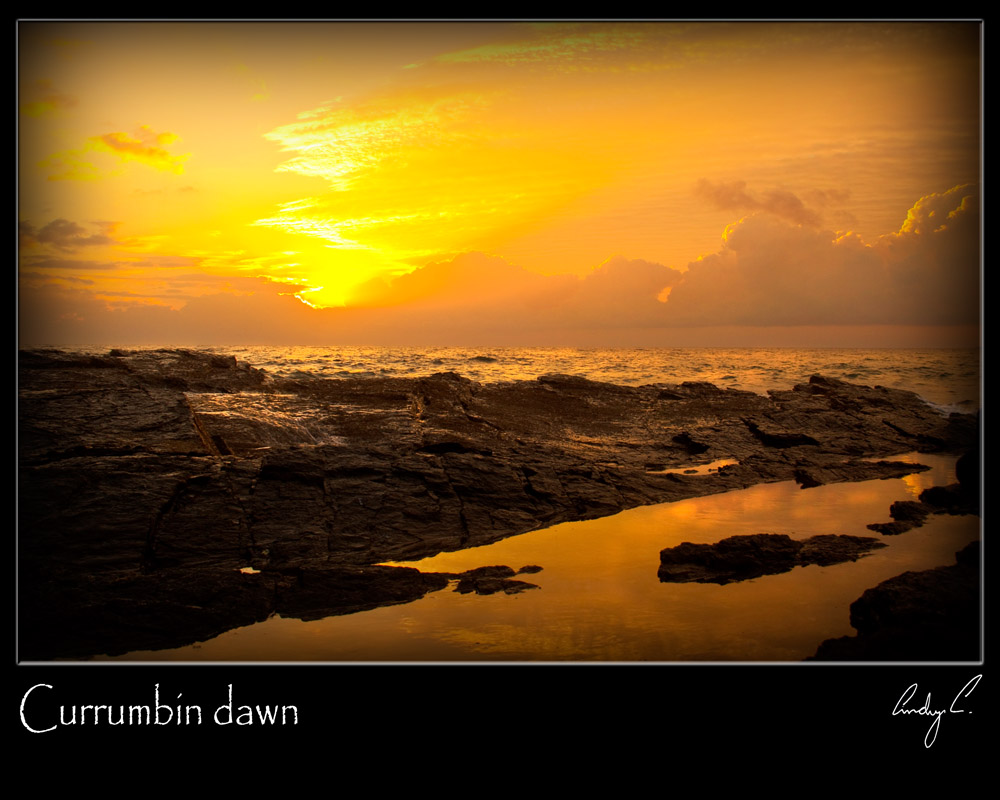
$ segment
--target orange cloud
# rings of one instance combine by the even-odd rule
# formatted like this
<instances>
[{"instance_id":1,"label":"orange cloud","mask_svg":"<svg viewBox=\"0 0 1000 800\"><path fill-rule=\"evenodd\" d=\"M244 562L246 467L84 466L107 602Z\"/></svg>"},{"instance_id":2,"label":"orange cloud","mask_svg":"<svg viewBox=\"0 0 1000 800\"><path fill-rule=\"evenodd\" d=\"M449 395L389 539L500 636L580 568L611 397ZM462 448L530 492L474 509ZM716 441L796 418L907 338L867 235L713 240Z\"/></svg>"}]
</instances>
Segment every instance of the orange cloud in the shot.
<instances>
[{"instance_id":1,"label":"orange cloud","mask_svg":"<svg viewBox=\"0 0 1000 800\"><path fill-rule=\"evenodd\" d=\"M766 192L761 196L753 196L747 192L745 181L725 182L713 183L705 179L700 179L695 188L695 193L722 210L745 212L750 211L763 211L781 217L797 224L816 226L820 224L820 215L806 206L800 198L791 192L783 189L773 189ZM821 193L817 195L825 200L825 193Z\"/></svg>"},{"instance_id":2,"label":"orange cloud","mask_svg":"<svg viewBox=\"0 0 1000 800\"><path fill-rule=\"evenodd\" d=\"M123 162L138 162L158 170L182 174L184 162L190 154L173 155L164 148L178 139L177 135L169 132L157 134L148 126L141 126L134 137L122 132L113 132L89 138L82 149L59 151L38 164L49 171L48 180L96 180L113 173L103 170L91 161L87 153L98 152L109 154L116 160Z\"/></svg>"},{"instance_id":3,"label":"orange cloud","mask_svg":"<svg viewBox=\"0 0 1000 800\"><path fill-rule=\"evenodd\" d=\"M930 326L968 330L978 324L979 277L978 190L966 185L916 202L899 230L867 243L859 237L796 224L773 214L757 212L731 225L717 253L692 263L684 273L647 260L612 258L585 275L540 275L484 253L464 253L396 277L381 277L361 285L348 307L316 309L295 298L314 287L246 278L225 287L214 277L200 288L182 275L172 287L175 310L127 304L124 291L102 297L61 284L22 286L22 340L29 343L108 341L198 343L294 344L309 340L365 344L538 344L581 345L698 343L694 329L714 344L712 329L726 333L722 344L747 343L745 331L786 329L789 333L772 335L776 341L795 345L794 330L815 332L818 326L852 326L869 346L888 343L879 331L890 325L926 330ZM26 265L37 268L60 266L52 261Z\"/></svg>"},{"instance_id":4,"label":"orange cloud","mask_svg":"<svg viewBox=\"0 0 1000 800\"><path fill-rule=\"evenodd\" d=\"M857 236L798 226L769 214L754 213L727 228L721 251L690 264L682 282L671 293L667 302L669 324L704 325L913 324L958 325L979 324L979 237L978 190L963 186L919 199L909 211L899 233L886 234L868 245Z\"/></svg>"},{"instance_id":5,"label":"orange cloud","mask_svg":"<svg viewBox=\"0 0 1000 800\"><path fill-rule=\"evenodd\" d=\"M110 152L123 161L136 161L160 170L172 172L179 174L183 173L183 163L190 154L172 155L163 146L171 144L178 139L178 135L168 132L157 134L148 126L140 126L134 138L123 132L114 132L95 137L90 140L96 148Z\"/></svg>"}]
</instances>

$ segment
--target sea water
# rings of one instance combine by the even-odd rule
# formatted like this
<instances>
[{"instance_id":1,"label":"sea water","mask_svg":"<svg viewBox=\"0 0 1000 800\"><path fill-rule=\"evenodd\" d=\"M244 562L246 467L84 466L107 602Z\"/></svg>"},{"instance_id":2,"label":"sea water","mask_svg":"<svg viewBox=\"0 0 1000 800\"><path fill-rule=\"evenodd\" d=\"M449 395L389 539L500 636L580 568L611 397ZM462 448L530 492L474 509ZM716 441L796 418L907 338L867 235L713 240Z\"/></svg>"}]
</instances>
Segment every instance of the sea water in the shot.
<instances>
[{"instance_id":1,"label":"sea water","mask_svg":"<svg viewBox=\"0 0 1000 800\"><path fill-rule=\"evenodd\" d=\"M529 380L551 373L571 374L594 380L631 386L704 380L719 386L764 394L771 389L789 389L816 374L871 386L877 385L912 391L944 411L976 411L980 406L980 352L978 348L902 349L694 348L501 348L312 346L227 346L201 349L218 354L232 355L279 378L416 377L451 371L481 383ZM66 348L89 353L106 353L111 346Z\"/></svg>"}]
</instances>

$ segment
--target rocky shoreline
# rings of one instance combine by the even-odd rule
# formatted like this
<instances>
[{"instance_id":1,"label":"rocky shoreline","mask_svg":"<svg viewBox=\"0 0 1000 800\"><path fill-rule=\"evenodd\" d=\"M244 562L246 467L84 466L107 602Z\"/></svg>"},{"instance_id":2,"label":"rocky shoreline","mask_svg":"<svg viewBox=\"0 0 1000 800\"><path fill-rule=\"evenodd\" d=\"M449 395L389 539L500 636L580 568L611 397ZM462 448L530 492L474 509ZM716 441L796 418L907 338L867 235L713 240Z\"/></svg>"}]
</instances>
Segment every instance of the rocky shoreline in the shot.
<instances>
[{"instance_id":1,"label":"rocky shoreline","mask_svg":"<svg viewBox=\"0 0 1000 800\"><path fill-rule=\"evenodd\" d=\"M480 384L449 372L422 378L277 380L232 358L185 350L112 351L104 357L22 350L19 361L19 656L27 661L184 645L278 613L308 619L410 601L456 577L378 565L474 546L561 522L600 517L634 506L723 492L765 482L795 480L804 488L830 482L902 476L922 467L887 458L911 450L963 452L977 443L976 418L957 414L945 419L912 393L813 376L808 383L764 396L697 383L624 387L561 374L510 383ZM706 474L684 474L687 469L723 458L736 462ZM477 578L476 587L512 578L493 575Z\"/></svg>"}]
</instances>

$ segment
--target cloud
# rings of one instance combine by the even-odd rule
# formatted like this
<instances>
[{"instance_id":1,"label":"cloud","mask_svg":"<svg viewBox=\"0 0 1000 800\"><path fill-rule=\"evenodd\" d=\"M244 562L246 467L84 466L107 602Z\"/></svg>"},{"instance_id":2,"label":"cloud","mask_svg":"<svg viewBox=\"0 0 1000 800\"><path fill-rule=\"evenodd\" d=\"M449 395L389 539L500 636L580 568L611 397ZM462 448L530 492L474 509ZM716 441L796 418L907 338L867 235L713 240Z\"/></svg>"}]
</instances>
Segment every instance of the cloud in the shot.
<instances>
[{"instance_id":1,"label":"cloud","mask_svg":"<svg viewBox=\"0 0 1000 800\"><path fill-rule=\"evenodd\" d=\"M770 343L799 344L836 341L868 346L903 346L908 339L886 328L920 332L920 344L936 341L928 326L967 332L979 324L979 187L961 186L917 200L897 230L867 243L854 233L838 234L758 210L727 227L719 251L689 264L685 273L654 262L615 256L584 275L541 275L485 253L470 252L424 265L405 275L380 277L360 286L348 307L316 309L305 304L310 288L300 282L266 282L258 278L225 279L226 285L192 275L145 300L184 306L173 309L124 302L128 293L104 291L101 296L63 284L21 286L23 338L33 343L106 341L192 344L340 342L347 344L546 345L725 344L759 342L764 329ZM98 263L39 258L25 266L95 268ZM819 326L838 327L838 335L818 333ZM177 294L177 288L188 288L186 298Z\"/></svg>"},{"instance_id":2,"label":"cloud","mask_svg":"<svg viewBox=\"0 0 1000 800\"><path fill-rule=\"evenodd\" d=\"M74 252L81 247L108 245L114 244L115 240L111 236L118 224L114 222L92 222L101 232L89 234L80 224L60 218L51 221L38 230L27 221L19 221L19 235L22 246L34 243L50 245L63 252Z\"/></svg>"},{"instance_id":3,"label":"cloud","mask_svg":"<svg viewBox=\"0 0 1000 800\"><path fill-rule=\"evenodd\" d=\"M299 121L285 125L265 134L265 138L280 144L284 151L297 151L298 155L279 166L277 170L324 178L333 189L346 190L359 178L389 166L406 165L405 152L444 147L460 142L464 137L453 128L473 113L488 105L481 92L464 91L436 96L432 93L390 94L357 103L349 107L336 103L330 103L299 115Z\"/></svg>"},{"instance_id":4,"label":"cloud","mask_svg":"<svg viewBox=\"0 0 1000 800\"><path fill-rule=\"evenodd\" d=\"M74 276L68 275L62 275L54 277L50 274L35 272L22 271L19 275L18 278L22 285L29 284L35 286L40 286L55 281L76 283L91 286L95 286L95 281Z\"/></svg>"},{"instance_id":5,"label":"cloud","mask_svg":"<svg viewBox=\"0 0 1000 800\"><path fill-rule=\"evenodd\" d=\"M128 294L122 291L101 291L99 303L92 296L62 285L22 286L22 336L31 341L77 341L299 343L306 341L403 341L443 343L465 340L493 341L562 335L559 331L592 327L601 330L660 325L665 305L656 298L664 288L678 281L680 274L662 265L639 260L611 259L583 278L573 275L540 276L497 257L472 252L421 267L406 275L369 281L349 308L312 309L296 296L308 297L309 287L293 283L268 283L256 278L228 280L230 291L189 295L183 308L164 314L162 309L137 304L109 307ZM48 325L25 318L39 314L49 321ZM78 316L64 316L69 307ZM60 311L42 313L44 306Z\"/></svg>"},{"instance_id":6,"label":"cloud","mask_svg":"<svg viewBox=\"0 0 1000 800\"><path fill-rule=\"evenodd\" d=\"M605 262L581 279L576 292L566 303L563 311L567 318L578 324L583 323L604 327L637 326L644 327L662 325L666 319L663 300L682 279L682 273L658 263L637 259L630 260L622 257L615 257Z\"/></svg>"},{"instance_id":7,"label":"cloud","mask_svg":"<svg viewBox=\"0 0 1000 800\"><path fill-rule=\"evenodd\" d=\"M554 66L562 70L585 69L590 62L599 61L622 54L627 54L644 45L648 48L651 30L641 26L625 24L563 24L537 25L517 27L509 39L441 55L436 60L440 63L492 62L508 65L525 64Z\"/></svg>"},{"instance_id":8,"label":"cloud","mask_svg":"<svg viewBox=\"0 0 1000 800\"><path fill-rule=\"evenodd\" d=\"M952 188L946 192L923 197L909 210L906 219L898 232L881 237L874 245L884 258L900 311L909 310L911 315L920 315L932 324L948 324L959 319L978 321L980 278L981 240L979 187L967 184Z\"/></svg>"},{"instance_id":9,"label":"cloud","mask_svg":"<svg viewBox=\"0 0 1000 800\"><path fill-rule=\"evenodd\" d=\"M790 224L787 220L765 213L751 214L726 229L723 247L716 253L691 263L681 282L672 291L667 302L670 325L825 325L906 324L959 325L978 324L980 255L979 240L978 189L962 186L922 198L912 207L898 232L887 234L868 244L855 234L838 235L833 232Z\"/></svg>"},{"instance_id":10,"label":"cloud","mask_svg":"<svg viewBox=\"0 0 1000 800\"><path fill-rule=\"evenodd\" d=\"M103 170L93 163L89 154L95 152L108 154L121 163L137 162L158 170L180 174L184 172L183 164L191 154L172 155L166 148L180 137L170 132L157 133L148 126L141 126L133 136L123 132L112 132L88 138L83 148L63 150L49 156L40 162L39 166L48 171L48 180L96 180L115 173L111 171Z\"/></svg>"},{"instance_id":11,"label":"cloud","mask_svg":"<svg viewBox=\"0 0 1000 800\"><path fill-rule=\"evenodd\" d=\"M41 79L33 82L22 94L21 113L31 117L42 117L75 107L77 103L76 98L70 95L57 91L49 80Z\"/></svg>"},{"instance_id":12,"label":"cloud","mask_svg":"<svg viewBox=\"0 0 1000 800\"><path fill-rule=\"evenodd\" d=\"M114 270L117 263L110 261L102 261L56 257L44 255L27 255L22 258L22 263L25 268L39 270L37 269L81 270L85 271L100 270Z\"/></svg>"},{"instance_id":13,"label":"cloud","mask_svg":"<svg viewBox=\"0 0 1000 800\"><path fill-rule=\"evenodd\" d=\"M453 260L430 263L407 274L392 278L376 278L356 288L350 305L384 307L405 305L435 308L459 306L467 308L506 304L520 297L531 296L534 292L543 291L544 277L510 264L501 258L477 252L459 254Z\"/></svg>"},{"instance_id":14,"label":"cloud","mask_svg":"<svg viewBox=\"0 0 1000 800\"><path fill-rule=\"evenodd\" d=\"M750 211L763 211L801 225L818 226L821 222L821 217L817 212L808 208L798 196L784 189L771 189L756 197L746 191L746 181L723 182L713 183L705 179L700 179L695 188L695 194L711 203L720 210L733 211L744 213ZM823 202L843 195L836 192L826 193L820 191L812 195Z\"/></svg>"},{"instance_id":15,"label":"cloud","mask_svg":"<svg viewBox=\"0 0 1000 800\"><path fill-rule=\"evenodd\" d=\"M190 154L173 155L166 150L165 146L173 143L180 137L170 132L157 133L148 126L139 127L134 137L122 132L114 132L91 138L90 142L98 149L103 149L113 154L123 162L136 161L159 170L172 172L179 174L183 173L183 163Z\"/></svg>"},{"instance_id":16,"label":"cloud","mask_svg":"<svg viewBox=\"0 0 1000 800\"><path fill-rule=\"evenodd\" d=\"M325 337L330 329L324 317L290 296L284 296L277 287L257 281L256 292L238 294L223 292L190 298L180 310L147 298L146 302L124 301L129 292L95 292L53 283L19 287L19 335L22 345L63 345L77 343L192 345L212 343L223 344L293 344Z\"/></svg>"}]
</instances>

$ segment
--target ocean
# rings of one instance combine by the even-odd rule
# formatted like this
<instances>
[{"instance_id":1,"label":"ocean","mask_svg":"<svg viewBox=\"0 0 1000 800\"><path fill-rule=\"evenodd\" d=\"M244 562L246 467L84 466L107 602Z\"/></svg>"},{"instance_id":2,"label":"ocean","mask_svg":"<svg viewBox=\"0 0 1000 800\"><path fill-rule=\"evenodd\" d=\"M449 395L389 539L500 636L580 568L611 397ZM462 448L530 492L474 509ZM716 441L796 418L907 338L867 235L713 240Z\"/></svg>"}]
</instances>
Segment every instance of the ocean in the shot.
<instances>
[{"instance_id":1,"label":"ocean","mask_svg":"<svg viewBox=\"0 0 1000 800\"><path fill-rule=\"evenodd\" d=\"M376 376L389 377L419 377L450 370L478 382L530 381L541 375L556 373L576 375L598 381L629 385L706 381L727 389L738 389L764 394L770 389L789 389L815 373L851 382L913 391L945 413L953 411L972 412L980 408L980 349L809 349L787 348L636 348L618 349L307 346L227 346L198 349L234 356L277 377L300 379ZM64 348L79 352L106 353L110 346Z\"/></svg>"}]
</instances>

